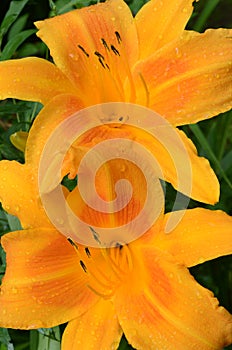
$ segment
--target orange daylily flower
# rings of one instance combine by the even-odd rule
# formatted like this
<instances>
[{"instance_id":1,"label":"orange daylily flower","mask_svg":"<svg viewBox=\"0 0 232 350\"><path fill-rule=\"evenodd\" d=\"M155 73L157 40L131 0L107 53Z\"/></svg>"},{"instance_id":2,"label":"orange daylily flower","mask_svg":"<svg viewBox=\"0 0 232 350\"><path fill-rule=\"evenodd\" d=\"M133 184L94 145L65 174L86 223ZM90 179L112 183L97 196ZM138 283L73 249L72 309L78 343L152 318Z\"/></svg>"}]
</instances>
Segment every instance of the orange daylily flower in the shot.
<instances>
[{"instance_id":1,"label":"orange daylily flower","mask_svg":"<svg viewBox=\"0 0 232 350\"><path fill-rule=\"evenodd\" d=\"M7 255L7 270L2 282L0 298L0 326L23 329L33 329L43 327L49 327L68 322L62 341L62 350L89 349L117 349L123 332L130 344L137 349L161 350L165 349L192 350L198 349L205 350L220 349L232 343L232 316L222 307L218 307L218 302L208 290L200 286L187 271L189 267L232 252L232 241L231 236L232 218L221 211L212 211L200 208L186 211L181 222L171 233L167 234L164 231L169 214L161 214L153 227L144 235L135 241L125 245L112 248L96 248L84 247L64 237L48 222L38 200L33 197L33 191L36 186L36 179L25 179L25 165L2 161L1 175L6 177L6 184L9 189L3 196L3 204L7 204L10 211L18 210L18 216L22 223L31 228L6 234L2 239L2 245ZM67 201L75 212L81 211L83 220L91 220L88 207L79 202L75 190L67 194ZM136 178L137 191L144 192L142 178L131 166L124 170L130 179ZM107 218L100 215L92 220L100 222L106 227L110 226ZM137 209L136 204L127 214L127 220L132 219ZM121 224L114 215L115 223ZM140 198L139 192L134 202Z\"/></svg>"},{"instance_id":2,"label":"orange daylily flower","mask_svg":"<svg viewBox=\"0 0 232 350\"><path fill-rule=\"evenodd\" d=\"M182 220L170 234L165 234L165 225L169 216L162 213L153 227L144 235L132 243L114 248L89 248L68 240L56 230L47 217L40 201L37 180L41 152L51 133L59 123L77 111L92 104L113 101L128 101L148 106L166 117L174 126L207 118L231 108L230 48L229 30L215 30L201 34L184 32L184 28L192 10L192 1L151 1L145 5L134 19L125 3L120 0L110 0L103 3L76 11L38 23L39 35L49 46L55 65L36 57L0 63L1 98L11 97L42 102L45 106L35 121L29 134L25 154L25 164L6 161L0 161L0 174L5 183L0 183L0 194L3 207L10 213L19 217L24 230L9 233L2 238L2 245L7 254L7 269L2 283L0 297L0 326L24 329L49 327L68 322L62 341L62 350L89 349L117 349L123 332L131 345L138 349L218 350L232 343L232 317L218 302L209 291L199 285L188 272L188 267L232 252L231 234L232 218L223 212L200 209L187 210ZM120 131L105 125L96 129L96 134L87 133L73 145L74 152L89 149L99 141L116 136L118 131L122 137L138 140L150 149L164 167L165 178L176 186L176 173L170 158L156 141L141 131L122 124ZM180 133L191 158L193 173L193 197L213 204L218 198L218 186L217 181L206 160L198 158L194 147L184 134ZM137 213L141 200L144 196L144 185L142 177L132 166L124 169L128 179L137 178L136 196L126 216L128 223ZM89 208L81 202L76 189L66 194L67 200L73 210L87 220L91 220ZM105 198L111 198L111 190L100 181L99 189ZM109 218L100 215L92 218L109 228ZM67 158L64 163L64 174L71 172L72 164ZM156 23L157 35L150 37L151 23ZM113 164L108 169L109 175L116 174L117 166ZM205 51L199 59L196 50L203 46ZM122 218L113 214L115 226ZM80 161L76 155L75 164ZM213 79L217 73L219 79Z\"/></svg>"},{"instance_id":3,"label":"orange daylily flower","mask_svg":"<svg viewBox=\"0 0 232 350\"><path fill-rule=\"evenodd\" d=\"M152 0L145 4L134 19L129 8L123 0L108 0L108 1L36 23L38 35L48 46L55 64L42 59L33 57L17 60L0 62L0 99L11 97L27 100L38 101L46 105L52 103L37 119L44 119L44 115L64 99L65 106L69 97L76 101L74 110L72 105L68 107L72 113L87 106L99 103L116 101L137 103L149 107L164 117L174 126L196 122L213 116L230 109L232 105L232 49L231 30L227 29L208 30L203 34L183 30L192 12L192 0L163 1ZM190 157L193 174L193 185L192 198L212 204L218 201L219 193L219 184L207 161L198 157L194 146L184 133L180 133ZM163 150L143 133L131 130L128 126L125 131L128 137L137 139L147 145L158 158L162 155L160 164L164 165L164 178L177 188L177 179L175 168ZM112 130L102 132L98 129L95 134L102 134L103 139L110 137ZM40 128L39 121L35 127ZM120 131L124 132L123 124Z\"/></svg>"}]
</instances>

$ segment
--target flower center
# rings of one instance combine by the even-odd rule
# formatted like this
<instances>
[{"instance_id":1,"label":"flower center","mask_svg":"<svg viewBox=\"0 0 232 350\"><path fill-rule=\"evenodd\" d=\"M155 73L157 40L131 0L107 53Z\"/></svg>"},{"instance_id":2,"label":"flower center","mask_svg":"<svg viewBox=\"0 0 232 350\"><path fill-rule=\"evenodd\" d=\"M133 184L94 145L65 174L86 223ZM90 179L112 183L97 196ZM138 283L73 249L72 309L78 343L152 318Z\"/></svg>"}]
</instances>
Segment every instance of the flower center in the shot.
<instances>
[{"instance_id":1,"label":"flower center","mask_svg":"<svg viewBox=\"0 0 232 350\"><path fill-rule=\"evenodd\" d=\"M106 299L110 299L114 295L116 288L120 285L127 275L133 268L132 254L128 245L124 245L118 244L117 246L110 248L91 248L82 246L75 243L72 239L68 238L68 240L75 250L78 256L80 266L83 272L87 277L87 287L91 289L94 293Z\"/></svg>"}]
</instances>

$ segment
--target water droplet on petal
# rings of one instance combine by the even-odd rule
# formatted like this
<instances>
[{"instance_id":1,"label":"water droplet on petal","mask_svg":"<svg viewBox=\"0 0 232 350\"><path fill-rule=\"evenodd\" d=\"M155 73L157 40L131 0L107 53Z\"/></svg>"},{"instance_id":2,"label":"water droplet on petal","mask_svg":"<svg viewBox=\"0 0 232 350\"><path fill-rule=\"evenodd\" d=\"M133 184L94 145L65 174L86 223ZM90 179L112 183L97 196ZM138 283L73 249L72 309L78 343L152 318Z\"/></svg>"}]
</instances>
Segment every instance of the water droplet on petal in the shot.
<instances>
[{"instance_id":1,"label":"water droplet on petal","mask_svg":"<svg viewBox=\"0 0 232 350\"><path fill-rule=\"evenodd\" d=\"M198 261L198 264L201 264L205 262L205 259L202 257L200 257Z\"/></svg>"}]
</instances>

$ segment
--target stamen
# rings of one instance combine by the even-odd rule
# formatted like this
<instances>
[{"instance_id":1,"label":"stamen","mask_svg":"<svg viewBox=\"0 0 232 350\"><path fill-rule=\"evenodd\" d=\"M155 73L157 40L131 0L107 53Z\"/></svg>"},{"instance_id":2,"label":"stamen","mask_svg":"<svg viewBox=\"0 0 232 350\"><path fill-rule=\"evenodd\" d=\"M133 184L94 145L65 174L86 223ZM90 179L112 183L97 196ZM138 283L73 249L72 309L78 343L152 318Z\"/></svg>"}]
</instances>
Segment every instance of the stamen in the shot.
<instances>
[{"instance_id":1,"label":"stamen","mask_svg":"<svg viewBox=\"0 0 232 350\"><path fill-rule=\"evenodd\" d=\"M120 54L118 50L116 49L114 45L111 45L111 49L115 55L121 56L120 55Z\"/></svg>"},{"instance_id":2,"label":"stamen","mask_svg":"<svg viewBox=\"0 0 232 350\"><path fill-rule=\"evenodd\" d=\"M86 286L96 294L101 297L105 299L108 299L114 295L114 291L112 289L110 293L106 294L100 292L95 289L89 285Z\"/></svg>"},{"instance_id":3,"label":"stamen","mask_svg":"<svg viewBox=\"0 0 232 350\"><path fill-rule=\"evenodd\" d=\"M104 47L109 51L110 51L110 49L107 43L103 37L101 40L101 41Z\"/></svg>"},{"instance_id":4,"label":"stamen","mask_svg":"<svg viewBox=\"0 0 232 350\"><path fill-rule=\"evenodd\" d=\"M100 57L99 58L98 60L102 67L105 69L105 65Z\"/></svg>"},{"instance_id":5,"label":"stamen","mask_svg":"<svg viewBox=\"0 0 232 350\"><path fill-rule=\"evenodd\" d=\"M150 103L150 96L148 88L145 80L141 73L139 73L140 78L142 82L146 95L146 107L148 107Z\"/></svg>"},{"instance_id":6,"label":"stamen","mask_svg":"<svg viewBox=\"0 0 232 350\"><path fill-rule=\"evenodd\" d=\"M91 256L91 254L87 246L85 249L85 250L87 257L90 258Z\"/></svg>"},{"instance_id":7,"label":"stamen","mask_svg":"<svg viewBox=\"0 0 232 350\"><path fill-rule=\"evenodd\" d=\"M94 53L97 57L103 59L101 60L105 60L104 56L100 53L97 51L94 52Z\"/></svg>"},{"instance_id":8,"label":"stamen","mask_svg":"<svg viewBox=\"0 0 232 350\"><path fill-rule=\"evenodd\" d=\"M115 246L120 249L120 252L122 250L123 246L123 245L117 242ZM123 117L120 117L119 120L122 121L123 119Z\"/></svg>"},{"instance_id":9,"label":"stamen","mask_svg":"<svg viewBox=\"0 0 232 350\"><path fill-rule=\"evenodd\" d=\"M120 276L123 272L120 268L115 262L112 258L109 253L113 248L108 249L110 250L102 249L101 248L101 252L108 265L113 273L115 274L116 278L120 280L121 278Z\"/></svg>"},{"instance_id":10,"label":"stamen","mask_svg":"<svg viewBox=\"0 0 232 350\"><path fill-rule=\"evenodd\" d=\"M101 242L99 238L99 235L90 225L89 228L91 231L96 242L97 241L101 246Z\"/></svg>"},{"instance_id":11,"label":"stamen","mask_svg":"<svg viewBox=\"0 0 232 350\"><path fill-rule=\"evenodd\" d=\"M87 57L89 57L89 55L84 48L80 45L78 45L78 46Z\"/></svg>"},{"instance_id":12,"label":"stamen","mask_svg":"<svg viewBox=\"0 0 232 350\"><path fill-rule=\"evenodd\" d=\"M67 238L68 242L76 249L78 250L78 246L76 244L71 238Z\"/></svg>"},{"instance_id":13,"label":"stamen","mask_svg":"<svg viewBox=\"0 0 232 350\"><path fill-rule=\"evenodd\" d=\"M80 264L85 273L87 273L87 269L86 266L82 260L80 260Z\"/></svg>"},{"instance_id":14,"label":"stamen","mask_svg":"<svg viewBox=\"0 0 232 350\"><path fill-rule=\"evenodd\" d=\"M116 38L117 38L118 43L119 45L122 41L121 37L118 31L115 31Z\"/></svg>"}]
</instances>

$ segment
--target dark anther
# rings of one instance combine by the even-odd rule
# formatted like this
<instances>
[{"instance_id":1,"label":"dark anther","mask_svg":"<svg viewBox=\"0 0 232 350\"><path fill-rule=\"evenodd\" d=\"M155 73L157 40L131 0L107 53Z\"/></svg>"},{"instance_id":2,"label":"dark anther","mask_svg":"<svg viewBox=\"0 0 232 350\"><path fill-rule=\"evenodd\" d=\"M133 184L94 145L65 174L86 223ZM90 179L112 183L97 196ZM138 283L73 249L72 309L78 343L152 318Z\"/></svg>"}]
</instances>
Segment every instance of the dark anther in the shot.
<instances>
[{"instance_id":1,"label":"dark anther","mask_svg":"<svg viewBox=\"0 0 232 350\"><path fill-rule=\"evenodd\" d=\"M110 49L106 41L102 38L101 41L105 48L109 51L110 51Z\"/></svg>"},{"instance_id":2,"label":"dark anther","mask_svg":"<svg viewBox=\"0 0 232 350\"><path fill-rule=\"evenodd\" d=\"M88 257L89 259L91 256L91 254L87 246L85 249L86 254Z\"/></svg>"},{"instance_id":3,"label":"dark anther","mask_svg":"<svg viewBox=\"0 0 232 350\"><path fill-rule=\"evenodd\" d=\"M103 60L105 59L103 55L97 51L95 51L94 54L99 58Z\"/></svg>"},{"instance_id":4,"label":"dark anther","mask_svg":"<svg viewBox=\"0 0 232 350\"><path fill-rule=\"evenodd\" d=\"M99 56L99 59L98 59L103 68L105 69L105 66L103 61Z\"/></svg>"},{"instance_id":5,"label":"dark anther","mask_svg":"<svg viewBox=\"0 0 232 350\"><path fill-rule=\"evenodd\" d=\"M90 229L92 234L93 234L93 236L96 242L97 241L100 245L101 243L101 242L99 238L99 234L91 227L89 226Z\"/></svg>"},{"instance_id":6,"label":"dark anther","mask_svg":"<svg viewBox=\"0 0 232 350\"><path fill-rule=\"evenodd\" d=\"M108 69L109 70L110 70L109 66L106 62L105 64Z\"/></svg>"},{"instance_id":7,"label":"dark anther","mask_svg":"<svg viewBox=\"0 0 232 350\"><path fill-rule=\"evenodd\" d=\"M122 250L123 246L122 244L121 246L121 244L117 242L115 246L120 249L120 252Z\"/></svg>"},{"instance_id":8,"label":"dark anther","mask_svg":"<svg viewBox=\"0 0 232 350\"><path fill-rule=\"evenodd\" d=\"M111 44L111 49L115 55L121 56L120 55L120 54L118 50L112 45Z\"/></svg>"},{"instance_id":9,"label":"dark anther","mask_svg":"<svg viewBox=\"0 0 232 350\"><path fill-rule=\"evenodd\" d=\"M78 247L74 241L70 238L67 238L68 242L74 247L77 249L78 249Z\"/></svg>"},{"instance_id":10,"label":"dark anther","mask_svg":"<svg viewBox=\"0 0 232 350\"><path fill-rule=\"evenodd\" d=\"M120 44L122 41L121 37L118 31L115 31L115 33L118 43Z\"/></svg>"},{"instance_id":11,"label":"dark anther","mask_svg":"<svg viewBox=\"0 0 232 350\"><path fill-rule=\"evenodd\" d=\"M87 272L87 270L86 266L82 260L80 260L80 264L82 268L84 271L85 272Z\"/></svg>"},{"instance_id":12,"label":"dark anther","mask_svg":"<svg viewBox=\"0 0 232 350\"><path fill-rule=\"evenodd\" d=\"M87 57L89 57L89 55L84 48L80 45L78 45L78 46Z\"/></svg>"},{"instance_id":13,"label":"dark anther","mask_svg":"<svg viewBox=\"0 0 232 350\"><path fill-rule=\"evenodd\" d=\"M122 115L119 119L119 121L123 121L123 117Z\"/></svg>"}]
</instances>

